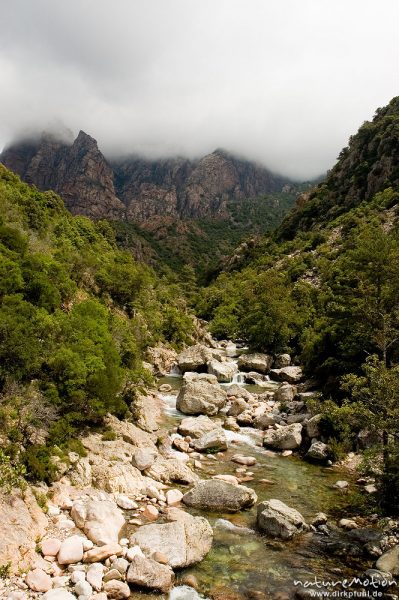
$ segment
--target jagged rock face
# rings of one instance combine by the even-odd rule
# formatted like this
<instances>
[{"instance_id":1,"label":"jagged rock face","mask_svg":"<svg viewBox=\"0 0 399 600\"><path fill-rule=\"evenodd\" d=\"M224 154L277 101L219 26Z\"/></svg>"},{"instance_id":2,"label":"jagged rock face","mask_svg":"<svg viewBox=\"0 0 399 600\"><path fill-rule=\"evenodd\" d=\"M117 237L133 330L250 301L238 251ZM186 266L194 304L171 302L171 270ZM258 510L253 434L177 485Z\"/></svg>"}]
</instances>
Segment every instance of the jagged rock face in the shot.
<instances>
[{"instance_id":1,"label":"jagged rock face","mask_svg":"<svg viewBox=\"0 0 399 600\"><path fill-rule=\"evenodd\" d=\"M71 146L46 134L37 143L29 142L12 146L5 150L1 156L1 162L8 168L19 174L23 180L36 185L42 191L53 189L62 196L68 209L74 214L79 214L95 218L105 217L123 219L125 212L125 208L122 202L116 197L113 181L113 171L99 150L96 142L93 138L81 131Z\"/></svg>"},{"instance_id":2,"label":"jagged rock face","mask_svg":"<svg viewBox=\"0 0 399 600\"><path fill-rule=\"evenodd\" d=\"M127 206L127 213L130 220L141 222L149 220L156 216L179 216L183 218L200 218L208 216L228 218L229 214L227 200L254 197L270 192L281 191L286 180L272 174L266 169L250 162L238 159L221 150L217 150L197 161L191 161L179 158L154 161L146 161L142 159L129 159L113 164L118 195Z\"/></svg>"},{"instance_id":3,"label":"jagged rock face","mask_svg":"<svg viewBox=\"0 0 399 600\"><path fill-rule=\"evenodd\" d=\"M271 174L267 169L251 162L239 159L223 151L218 150L198 160L192 161L182 158L151 160L133 157L116 160L109 164L100 151L95 140L81 130L72 144L45 133L39 140L14 143L0 155L1 162L8 168L21 176L26 182L34 184L42 191L52 189L61 195L72 214L80 214L95 218L125 219L140 224L160 225L167 219L195 219L207 217L224 219L231 217L227 201L256 197L263 194L281 191L287 180Z\"/></svg>"}]
</instances>

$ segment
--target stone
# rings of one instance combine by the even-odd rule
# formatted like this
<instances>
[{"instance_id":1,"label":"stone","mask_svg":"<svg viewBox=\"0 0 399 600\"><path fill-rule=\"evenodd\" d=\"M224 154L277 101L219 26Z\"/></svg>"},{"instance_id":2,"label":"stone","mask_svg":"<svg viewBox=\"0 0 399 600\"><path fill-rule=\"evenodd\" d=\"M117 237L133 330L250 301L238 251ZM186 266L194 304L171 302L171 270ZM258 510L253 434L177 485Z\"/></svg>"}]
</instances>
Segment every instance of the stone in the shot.
<instances>
[{"instance_id":1,"label":"stone","mask_svg":"<svg viewBox=\"0 0 399 600\"><path fill-rule=\"evenodd\" d=\"M220 474L212 476L212 479L215 479L227 482L228 483L230 483L234 485L238 485L239 484L239 480L234 476L229 474Z\"/></svg>"},{"instance_id":2,"label":"stone","mask_svg":"<svg viewBox=\"0 0 399 600\"><path fill-rule=\"evenodd\" d=\"M212 451L214 452L227 450L228 446L227 439L224 431L222 428L218 428L206 433L202 436L192 442L192 446L196 451L201 452Z\"/></svg>"},{"instance_id":3,"label":"stone","mask_svg":"<svg viewBox=\"0 0 399 600\"><path fill-rule=\"evenodd\" d=\"M104 590L108 598L116 600L121 600L129 598L131 593L129 586L127 583L117 580L111 580L104 583Z\"/></svg>"},{"instance_id":4,"label":"stone","mask_svg":"<svg viewBox=\"0 0 399 600\"><path fill-rule=\"evenodd\" d=\"M246 401L246 402L250 402L254 400L254 396L247 390L242 386L237 384L232 384L226 388L226 392L228 397L234 397L238 399L242 399Z\"/></svg>"},{"instance_id":5,"label":"stone","mask_svg":"<svg viewBox=\"0 0 399 600\"><path fill-rule=\"evenodd\" d=\"M161 393L168 393L172 391L172 386L169 384L161 384L158 389Z\"/></svg>"},{"instance_id":6,"label":"stone","mask_svg":"<svg viewBox=\"0 0 399 600\"><path fill-rule=\"evenodd\" d=\"M279 538L287 540L308 529L308 527L302 515L296 510L288 506L279 500L275 499L271 499L260 503L257 508L257 524L260 530L271 537Z\"/></svg>"},{"instance_id":7,"label":"stone","mask_svg":"<svg viewBox=\"0 0 399 600\"><path fill-rule=\"evenodd\" d=\"M80 581L74 586L74 591L78 596L80 598L82 597L88 599L91 597L93 590L91 585L86 581Z\"/></svg>"},{"instance_id":8,"label":"stone","mask_svg":"<svg viewBox=\"0 0 399 600\"><path fill-rule=\"evenodd\" d=\"M244 486L231 484L220 480L213 479L201 481L187 493L183 497L182 502L188 506L214 512L235 512L251 506L256 502L257 498L256 493L250 488Z\"/></svg>"},{"instance_id":9,"label":"stone","mask_svg":"<svg viewBox=\"0 0 399 600\"><path fill-rule=\"evenodd\" d=\"M292 402L296 394L296 388L288 383L283 383L276 391L273 399L277 402L284 403Z\"/></svg>"},{"instance_id":10,"label":"stone","mask_svg":"<svg viewBox=\"0 0 399 600\"><path fill-rule=\"evenodd\" d=\"M278 369L279 369L290 366L291 362L291 358L289 354L285 353L286 354L277 354L274 359L273 366L273 368Z\"/></svg>"},{"instance_id":11,"label":"stone","mask_svg":"<svg viewBox=\"0 0 399 600\"><path fill-rule=\"evenodd\" d=\"M255 419L254 424L255 428L263 430L267 430L269 427L273 426L281 420L277 415L270 413L265 413Z\"/></svg>"},{"instance_id":12,"label":"stone","mask_svg":"<svg viewBox=\"0 0 399 600\"><path fill-rule=\"evenodd\" d=\"M208 363L208 373L215 375L219 383L227 383L231 382L234 376L238 371L237 363L232 362L220 362L216 360L213 360Z\"/></svg>"},{"instance_id":13,"label":"stone","mask_svg":"<svg viewBox=\"0 0 399 600\"><path fill-rule=\"evenodd\" d=\"M61 546L61 541L55 538L49 538L47 539L42 541L41 544L41 550L43 555L46 556L57 556Z\"/></svg>"},{"instance_id":14,"label":"stone","mask_svg":"<svg viewBox=\"0 0 399 600\"><path fill-rule=\"evenodd\" d=\"M40 568L36 568L36 569L29 571L26 577L25 581L28 586L32 591L39 592L46 592L52 588L52 581L51 577Z\"/></svg>"},{"instance_id":15,"label":"stone","mask_svg":"<svg viewBox=\"0 0 399 600\"><path fill-rule=\"evenodd\" d=\"M82 561L83 557L83 539L79 536L75 535L65 539L62 543L59 551L57 560L60 565L66 565L78 563Z\"/></svg>"},{"instance_id":16,"label":"stone","mask_svg":"<svg viewBox=\"0 0 399 600\"><path fill-rule=\"evenodd\" d=\"M206 367L208 362L213 359L213 353L211 349L204 346L205 345L197 344L186 349L177 356L177 364L181 372L185 373L186 371L193 372Z\"/></svg>"},{"instance_id":17,"label":"stone","mask_svg":"<svg viewBox=\"0 0 399 600\"><path fill-rule=\"evenodd\" d=\"M258 353L251 354L243 354L239 357L238 362L238 366L239 370L248 371L254 371L263 374L267 374L272 366L273 358L269 355Z\"/></svg>"},{"instance_id":18,"label":"stone","mask_svg":"<svg viewBox=\"0 0 399 600\"><path fill-rule=\"evenodd\" d=\"M138 504L128 497L128 496L120 494L122 495L118 495L116 499L116 503L118 507L124 510L135 510L138 508Z\"/></svg>"},{"instance_id":19,"label":"stone","mask_svg":"<svg viewBox=\"0 0 399 600\"><path fill-rule=\"evenodd\" d=\"M85 573L84 571L74 571L71 575L71 582L74 584L78 583L80 581L85 581L86 578Z\"/></svg>"},{"instance_id":20,"label":"stone","mask_svg":"<svg viewBox=\"0 0 399 600\"><path fill-rule=\"evenodd\" d=\"M204 517L194 517L178 509L174 509L170 514L175 520L169 523L145 525L137 530L131 537L131 543L138 545L146 557L152 557L154 553L160 553L165 556L170 566L174 568L183 568L199 562L204 558L211 548L213 537L212 528Z\"/></svg>"},{"instance_id":21,"label":"stone","mask_svg":"<svg viewBox=\"0 0 399 600\"><path fill-rule=\"evenodd\" d=\"M174 574L170 566L160 564L152 559L145 557L136 556L132 562L127 573L127 581L132 584L148 589L154 589L166 593L171 589L174 579ZM104 590L108 593L107 589L104 585Z\"/></svg>"},{"instance_id":22,"label":"stone","mask_svg":"<svg viewBox=\"0 0 399 600\"><path fill-rule=\"evenodd\" d=\"M112 556L121 556L123 552L122 548L119 544L114 542L109 544L103 545L99 547L95 547L84 554L84 563L91 563L102 562L108 558Z\"/></svg>"},{"instance_id":23,"label":"stone","mask_svg":"<svg viewBox=\"0 0 399 600\"><path fill-rule=\"evenodd\" d=\"M242 413L248 408L247 403L243 398L237 398L232 401L227 413L228 416L232 416L236 417Z\"/></svg>"},{"instance_id":24,"label":"stone","mask_svg":"<svg viewBox=\"0 0 399 600\"><path fill-rule=\"evenodd\" d=\"M158 509L154 506L150 504L146 506L144 511L143 514L147 519L151 520L155 520L159 517L159 513Z\"/></svg>"},{"instance_id":25,"label":"stone","mask_svg":"<svg viewBox=\"0 0 399 600\"><path fill-rule=\"evenodd\" d=\"M327 523L328 519L327 515L325 513L319 512L314 518L311 523L314 527L318 527L319 525L323 525Z\"/></svg>"},{"instance_id":26,"label":"stone","mask_svg":"<svg viewBox=\"0 0 399 600\"><path fill-rule=\"evenodd\" d=\"M133 464L139 471L143 471L150 468L155 461L158 455L158 452L152 448L137 448L134 452L132 459Z\"/></svg>"},{"instance_id":27,"label":"stone","mask_svg":"<svg viewBox=\"0 0 399 600\"><path fill-rule=\"evenodd\" d=\"M154 464L149 469L145 471L145 474L155 480L169 485L173 483L186 484L190 484L194 483L198 480L198 476L190 469L190 467L181 460L177 458L168 458L158 457Z\"/></svg>"},{"instance_id":28,"label":"stone","mask_svg":"<svg viewBox=\"0 0 399 600\"><path fill-rule=\"evenodd\" d=\"M78 501L74 503L71 512L71 516L78 527L83 530L89 539L97 545L102 545L118 541L120 531L125 523L125 519L121 510L117 507L116 503L110 500L89 500L88 502Z\"/></svg>"},{"instance_id":29,"label":"stone","mask_svg":"<svg viewBox=\"0 0 399 600\"><path fill-rule=\"evenodd\" d=\"M112 580L122 580L122 575L119 570L112 568L105 574L104 578L104 582L106 582Z\"/></svg>"},{"instance_id":30,"label":"stone","mask_svg":"<svg viewBox=\"0 0 399 600\"><path fill-rule=\"evenodd\" d=\"M176 403L177 409L184 414L195 415L203 414L212 416L217 414L220 409L225 405L227 397L226 393L218 383L211 383L198 377L194 379L185 379L178 395Z\"/></svg>"},{"instance_id":31,"label":"stone","mask_svg":"<svg viewBox=\"0 0 399 600\"><path fill-rule=\"evenodd\" d=\"M76 600L76 597L68 591L62 588L57 588L48 591L42 596L42 600Z\"/></svg>"},{"instance_id":32,"label":"stone","mask_svg":"<svg viewBox=\"0 0 399 600\"><path fill-rule=\"evenodd\" d=\"M175 438L174 438L172 443L173 447L177 449L178 451L187 453L190 449L190 444L181 437L177 437Z\"/></svg>"},{"instance_id":33,"label":"stone","mask_svg":"<svg viewBox=\"0 0 399 600\"><path fill-rule=\"evenodd\" d=\"M306 457L313 460L324 461L329 458L329 450L328 445L320 441L313 441L309 449L306 454Z\"/></svg>"},{"instance_id":34,"label":"stone","mask_svg":"<svg viewBox=\"0 0 399 600\"><path fill-rule=\"evenodd\" d=\"M236 463L239 464L247 466L252 466L256 464L256 458L249 456L244 456L239 454L235 454L231 459L231 461Z\"/></svg>"},{"instance_id":35,"label":"stone","mask_svg":"<svg viewBox=\"0 0 399 600\"><path fill-rule=\"evenodd\" d=\"M343 480L338 480L334 485L335 488L343 490L348 488L349 487L349 483L347 481Z\"/></svg>"},{"instance_id":36,"label":"stone","mask_svg":"<svg viewBox=\"0 0 399 600\"><path fill-rule=\"evenodd\" d=\"M166 493L166 501L168 506L172 506L180 503L183 497L183 493L179 490L178 489L174 489L172 490L168 490Z\"/></svg>"},{"instance_id":37,"label":"stone","mask_svg":"<svg viewBox=\"0 0 399 600\"><path fill-rule=\"evenodd\" d=\"M278 429L268 430L265 434L263 441L264 446L270 447L275 449L284 450L292 450L300 447L302 440L302 425L298 423L293 423L295 424L285 426Z\"/></svg>"},{"instance_id":38,"label":"stone","mask_svg":"<svg viewBox=\"0 0 399 600\"><path fill-rule=\"evenodd\" d=\"M129 561L124 558L116 558L112 563L110 568L115 569L119 571L122 575L125 574L129 566Z\"/></svg>"},{"instance_id":39,"label":"stone","mask_svg":"<svg viewBox=\"0 0 399 600\"><path fill-rule=\"evenodd\" d=\"M240 428L235 418L231 416L229 417L227 417L224 423L224 429L231 431L238 432L240 431Z\"/></svg>"},{"instance_id":40,"label":"stone","mask_svg":"<svg viewBox=\"0 0 399 600\"><path fill-rule=\"evenodd\" d=\"M134 558L136 556L144 556L144 555L139 546L136 545L128 549L126 555L126 559L131 562Z\"/></svg>"},{"instance_id":41,"label":"stone","mask_svg":"<svg viewBox=\"0 0 399 600\"><path fill-rule=\"evenodd\" d=\"M306 435L310 439L319 438L321 434L320 427L320 422L322 418L322 414L316 414L307 421L304 426Z\"/></svg>"},{"instance_id":42,"label":"stone","mask_svg":"<svg viewBox=\"0 0 399 600\"><path fill-rule=\"evenodd\" d=\"M358 527L358 525L354 520L346 518L342 518L339 522L339 526L345 529L350 530L357 529Z\"/></svg>"},{"instance_id":43,"label":"stone","mask_svg":"<svg viewBox=\"0 0 399 600\"><path fill-rule=\"evenodd\" d=\"M207 415L201 415L197 417L187 417L182 420L178 428L178 432L183 436L188 436L192 438L199 438L208 433L220 427L220 421L215 421L211 420Z\"/></svg>"},{"instance_id":44,"label":"stone","mask_svg":"<svg viewBox=\"0 0 399 600\"><path fill-rule=\"evenodd\" d=\"M94 563L89 566L86 574L86 578L88 582L93 588L93 589L97 591L101 591L104 571L104 566L100 563Z\"/></svg>"},{"instance_id":45,"label":"stone","mask_svg":"<svg viewBox=\"0 0 399 600\"><path fill-rule=\"evenodd\" d=\"M69 582L69 577L67 576L58 576L53 578L53 587L56 588L62 588L67 586Z\"/></svg>"},{"instance_id":46,"label":"stone","mask_svg":"<svg viewBox=\"0 0 399 600\"><path fill-rule=\"evenodd\" d=\"M378 559L376 563L376 569L392 574L394 576L399 576L399 545L396 545L383 554Z\"/></svg>"},{"instance_id":47,"label":"stone","mask_svg":"<svg viewBox=\"0 0 399 600\"><path fill-rule=\"evenodd\" d=\"M279 381L283 381L287 382L291 384L299 383L303 377L302 370L299 366L290 366L277 369L270 369L270 377L275 380Z\"/></svg>"}]
</instances>

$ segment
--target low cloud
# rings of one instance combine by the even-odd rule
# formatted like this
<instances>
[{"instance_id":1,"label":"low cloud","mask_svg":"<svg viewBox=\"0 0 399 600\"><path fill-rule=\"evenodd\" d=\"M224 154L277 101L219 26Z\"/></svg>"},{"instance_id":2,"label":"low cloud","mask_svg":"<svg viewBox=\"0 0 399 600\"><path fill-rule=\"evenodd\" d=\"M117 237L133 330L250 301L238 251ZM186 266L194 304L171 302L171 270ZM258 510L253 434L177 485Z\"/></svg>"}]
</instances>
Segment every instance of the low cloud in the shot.
<instances>
[{"instance_id":1,"label":"low cloud","mask_svg":"<svg viewBox=\"0 0 399 600\"><path fill-rule=\"evenodd\" d=\"M101 148L108 156L137 153L152 157L176 155L199 156L220 147L258 161L279 172L300 179L313 178L332 166L340 150L362 122L399 92L397 77L399 4L394 0L337 0L333 1L305 0L117 0L69 0L65 2L50 0L14 0L3 4L0 28L0 146L20 136L47 129L77 132L83 129L98 139Z\"/></svg>"}]
</instances>

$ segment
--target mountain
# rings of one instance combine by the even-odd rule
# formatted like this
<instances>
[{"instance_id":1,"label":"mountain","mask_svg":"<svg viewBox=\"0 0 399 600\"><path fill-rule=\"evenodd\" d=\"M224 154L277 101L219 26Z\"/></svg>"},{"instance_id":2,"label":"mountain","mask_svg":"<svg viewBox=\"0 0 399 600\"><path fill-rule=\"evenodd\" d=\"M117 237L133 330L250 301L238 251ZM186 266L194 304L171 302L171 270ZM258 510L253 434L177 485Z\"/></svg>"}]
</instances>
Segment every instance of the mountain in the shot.
<instances>
[{"instance_id":1,"label":"mountain","mask_svg":"<svg viewBox=\"0 0 399 600\"><path fill-rule=\"evenodd\" d=\"M228 201L255 197L269 193L279 192L290 183L287 179L273 174L262 166L237 158L222 150L218 150L198 160L192 161L181 158L146 160L136 156L108 162L99 149L96 141L81 130L72 145L46 133L34 141L18 142L9 146L0 156L0 160L6 167L15 172L26 182L35 184L42 191L53 189L62 196L69 210L74 214L81 214L95 218L125 219L130 222L145 223L156 217L191 219L210 217L223 219L229 218Z\"/></svg>"},{"instance_id":2,"label":"mountain","mask_svg":"<svg viewBox=\"0 0 399 600\"><path fill-rule=\"evenodd\" d=\"M228 254L249 235L263 234L277 226L295 201L299 188L287 179L274 174L262 166L234 156L220 149L198 160L179 158L149 160L135 156L107 161L93 138L81 131L72 144L49 134L43 134L39 139L13 143L0 155L0 161L9 169L16 173L26 182L36 185L40 191L55 190L64 200L71 213L97 219L107 218L113 222L118 242L125 248L131 250L138 259L143 259L151 264L164 263L175 269L186 263L192 265L198 273L214 268L222 257Z\"/></svg>"}]
</instances>

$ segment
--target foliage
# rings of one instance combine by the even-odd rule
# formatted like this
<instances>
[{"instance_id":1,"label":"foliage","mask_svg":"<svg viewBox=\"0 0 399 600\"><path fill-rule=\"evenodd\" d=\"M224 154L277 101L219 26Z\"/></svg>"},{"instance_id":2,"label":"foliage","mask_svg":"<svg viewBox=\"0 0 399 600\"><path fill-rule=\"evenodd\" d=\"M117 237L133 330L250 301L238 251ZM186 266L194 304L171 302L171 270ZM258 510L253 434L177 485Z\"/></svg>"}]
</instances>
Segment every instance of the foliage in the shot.
<instances>
[{"instance_id":1,"label":"foliage","mask_svg":"<svg viewBox=\"0 0 399 600\"><path fill-rule=\"evenodd\" d=\"M13 488L24 488L26 484L25 483L24 476L26 472L25 468L21 465L13 464L9 456L7 456L0 448L0 489L9 494Z\"/></svg>"}]
</instances>

